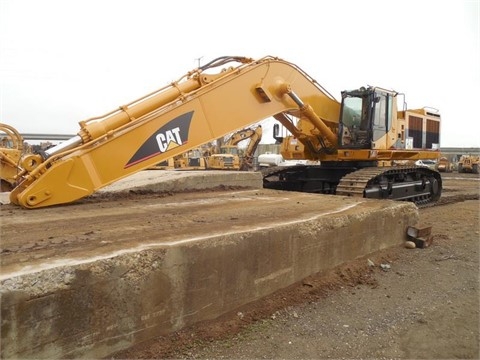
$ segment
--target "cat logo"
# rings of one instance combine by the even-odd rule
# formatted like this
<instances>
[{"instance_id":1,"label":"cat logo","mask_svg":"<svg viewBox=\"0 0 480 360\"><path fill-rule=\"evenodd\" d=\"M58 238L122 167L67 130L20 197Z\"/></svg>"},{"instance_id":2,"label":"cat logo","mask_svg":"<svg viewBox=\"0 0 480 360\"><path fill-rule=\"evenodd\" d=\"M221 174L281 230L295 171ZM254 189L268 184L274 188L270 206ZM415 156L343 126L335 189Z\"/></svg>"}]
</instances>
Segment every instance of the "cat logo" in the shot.
<instances>
[{"instance_id":1,"label":"cat logo","mask_svg":"<svg viewBox=\"0 0 480 360\"><path fill-rule=\"evenodd\" d=\"M162 153L168 150L169 143L170 144L179 145L183 144L180 134L180 128L178 127L170 130L168 130L164 133L159 133L156 135L156 139L160 150Z\"/></svg>"},{"instance_id":2,"label":"cat logo","mask_svg":"<svg viewBox=\"0 0 480 360\"><path fill-rule=\"evenodd\" d=\"M159 155L179 146L187 143L188 139L191 120L193 116L193 111L179 116L164 125L146 140L126 164L124 168L126 168L140 163L155 156Z\"/></svg>"}]
</instances>

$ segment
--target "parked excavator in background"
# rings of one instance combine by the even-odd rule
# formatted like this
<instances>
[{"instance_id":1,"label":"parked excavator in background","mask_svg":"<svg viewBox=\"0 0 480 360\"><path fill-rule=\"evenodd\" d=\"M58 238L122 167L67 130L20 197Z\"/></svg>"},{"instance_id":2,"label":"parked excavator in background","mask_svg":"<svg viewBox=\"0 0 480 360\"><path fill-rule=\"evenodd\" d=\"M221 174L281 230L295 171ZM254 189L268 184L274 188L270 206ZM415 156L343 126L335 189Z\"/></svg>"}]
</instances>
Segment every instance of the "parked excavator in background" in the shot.
<instances>
[{"instance_id":1,"label":"parked excavator in background","mask_svg":"<svg viewBox=\"0 0 480 360\"><path fill-rule=\"evenodd\" d=\"M249 139L248 145L243 151L241 155L240 170L245 171L252 170L254 166L253 161L255 153L262 138L263 133L262 126L258 125L255 129L246 129L233 135L237 135L237 139L234 139L234 145L239 145L237 144L244 140Z\"/></svg>"},{"instance_id":2,"label":"parked excavator in background","mask_svg":"<svg viewBox=\"0 0 480 360\"><path fill-rule=\"evenodd\" d=\"M459 160L458 164L458 168L457 168L459 173L471 173L478 174L480 170L480 156L476 155L462 155Z\"/></svg>"},{"instance_id":3,"label":"parked excavator in background","mask_svg":"<svg viewBox=\"0 0 480 360\"><path fill-rule=\"evenodd\" d=\"M268 188L380 199L408 200L420 205L438 200L441 196L442 180L438 172L424 167L410 166L380 167L381 163L403 160L436 159L439 153L440 113L424 109L407 110L404 100L397 109L398 92L377 87L366 87L342 92L342 101L338 101L297 65L276 57L269 56L256 60L250 58L225 56L216 59L187 73L177 81L102 116L79 122L80 130L73 138L43 152L22 157L20 164L22 170L17 178L18 185L10 194L11 203L28 208L37 208L72 202L82 198L111 183L194 148L271 117L275 118L289 132L280 137L279 127L274 131L276 140L282 143L282 156L287 160L303 160L320 161L320 165L309 165L288 167L264 178L264 187Z\"/></svg>"},{"instance_id":4,"label":"parked excavator in background","mask_svg":"<svg viewBox=\"0 0 480 360\"><path fill-rule=\"evenodd\" d=\"M262 128L259 124L255 129L251 128L246 128L235 132L224 144L219 146L219 151L212 149L210 153L206 155L206 169L227 170L238 170L245 171L253 169L253 160L255 152L262 138ZM239 148L238 144L244 140L249 140L248 144L244 151Z\"/></svg>"},{"instance_id":5,"label":"parked excavator in background","mask_svg":"<svg viewBox=\"0 0 480 360\"><path fill-rule=\"evenodd\" d=\"M26 149L24 146L24 141L20 133L13 127L6 124L0 123L0 180L1 192L7 192L12 190L15 186L15 177L20 173L21 169L19 165L21 157Z\"/></svg>"}]
</instances>

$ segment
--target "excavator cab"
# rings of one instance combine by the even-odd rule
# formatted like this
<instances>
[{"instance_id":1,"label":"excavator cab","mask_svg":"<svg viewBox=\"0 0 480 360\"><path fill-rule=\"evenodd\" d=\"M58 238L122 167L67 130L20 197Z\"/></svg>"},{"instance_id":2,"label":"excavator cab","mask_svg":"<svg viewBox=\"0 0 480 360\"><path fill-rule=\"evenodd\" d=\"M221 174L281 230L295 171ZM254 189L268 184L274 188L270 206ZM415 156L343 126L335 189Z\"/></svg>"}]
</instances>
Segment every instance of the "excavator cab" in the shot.
<instances>
[{"instance_id":1,"label":"excavator cab","mask_svg":"<svg viewBox=\"0 0 480 360\"><path fill-rule=\"evenodd\" d=\"M386 135L392 122L392 117L393 99L396 94L382 89L372 87L362 88L355 90L342 92L342 100L340 113L339 130L339 148L364 149L376 148L374 143Z\"/></svg>"}]
</instances>

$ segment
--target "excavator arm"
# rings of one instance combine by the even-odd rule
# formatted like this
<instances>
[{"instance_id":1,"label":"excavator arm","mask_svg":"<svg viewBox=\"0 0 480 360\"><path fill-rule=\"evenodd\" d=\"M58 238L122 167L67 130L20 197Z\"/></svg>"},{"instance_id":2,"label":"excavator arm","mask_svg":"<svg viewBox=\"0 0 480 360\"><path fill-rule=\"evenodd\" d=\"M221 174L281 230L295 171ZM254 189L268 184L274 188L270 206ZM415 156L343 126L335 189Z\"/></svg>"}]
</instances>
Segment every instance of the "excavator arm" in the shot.
<instances>
[{"instance_id":1,"label":"excavator arm","mask_svg":"<svg viewBox=\"0 0 480 360\"><path fill-rule=\"evenodd\" d=\"M257 60L239 57L222 57L194 70L167 86L119 108L101 117L80 122L80 130L75 137L38 155L30 155L22 159L21 166L23 170L18 177L18 186L10 193L11 202L27 208L36 208L67 203L80 199L111 183L232 132L273 116L299 136L299 141L319 151L317 144L336 145L340 104L312 78L294 64L274 57L267 57ZM310 124L308 132L295 126L291 118L302 118ZM233 62L238 64L234 67L223 68L213 73L208 72Z\"/></svg>"},{"instance_id":2,"label":"excavator arm","mask_svg":"<svg viewBox=\"0 0 480 360\"><path fill-rule=\"evenodd\" d=\"M238 131L233 134L225 143L225 145L231 146L235 146L242 141L248 139L252 138L256 133L256 130L250 128L246 128Z\"/></svg>"},{"instance_id":3,"label":"excavator arm","mask_svg":"<svg viewBox=\"0 0 480 360\"><path fill-rule=\"evenodd\" d=\"M254 129L247 129L249 130L245 137L249 139L249 142L244 152L240 166L240 170L245 171L253 168L253 158L256 150L262 138L263 131L261 125Z\"/></svg>"}]
</instances>

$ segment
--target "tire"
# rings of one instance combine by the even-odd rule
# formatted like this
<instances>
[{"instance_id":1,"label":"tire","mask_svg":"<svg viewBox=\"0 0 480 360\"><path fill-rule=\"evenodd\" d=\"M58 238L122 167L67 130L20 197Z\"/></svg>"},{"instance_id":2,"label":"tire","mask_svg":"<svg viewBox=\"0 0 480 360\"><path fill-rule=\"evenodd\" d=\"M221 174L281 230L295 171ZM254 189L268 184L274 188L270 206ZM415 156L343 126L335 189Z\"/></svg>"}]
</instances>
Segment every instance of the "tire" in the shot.
<instances>
[{"instance_id":1,"label":"tire","mask_svg":"<svg viewBox=\"0 0 480 360\"><path fill-rule=\"evenodd\" d=\"M473 164L472 168L472 172L476 174L480 173L479 172L478 164Z\"/></svg>"}]
</instances>

